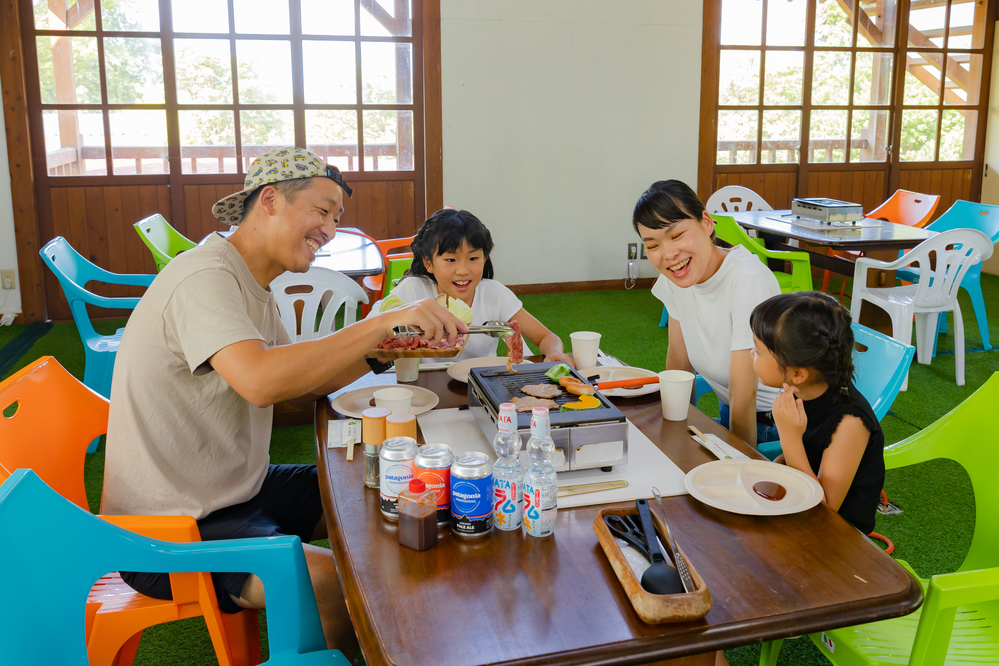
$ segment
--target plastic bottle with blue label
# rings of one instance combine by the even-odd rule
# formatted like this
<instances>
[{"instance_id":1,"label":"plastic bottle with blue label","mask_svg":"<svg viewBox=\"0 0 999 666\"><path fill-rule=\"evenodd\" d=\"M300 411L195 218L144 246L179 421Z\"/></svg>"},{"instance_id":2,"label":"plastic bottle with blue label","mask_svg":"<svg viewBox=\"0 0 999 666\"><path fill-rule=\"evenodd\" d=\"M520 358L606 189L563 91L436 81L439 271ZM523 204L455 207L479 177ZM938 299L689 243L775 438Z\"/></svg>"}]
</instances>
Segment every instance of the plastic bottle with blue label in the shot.
<instances>
[{"instance_id":1,"label":"plastic bottle with blue label","mask_svg":"<svg viewBox=\"0 0 999 666\"><path fill-rule=\"evenodd\" d=\"M518 455L521 445L521 438L517 431L517 419L516 406L512 403L502 403L497 421L498 431L492 443L498 459L493 466L493 523L495 528L503 530L520 530L523 522L523 491L524 469L519 460Z\"/></svg>"},{"instance_id":2,"label":"plastic bottle with blue label","mask_svg":"<svg viewBox=\"0 0 999 666\"><path fill-rule=\"evenodd\" d=\"M557 512L557 499L558 483L556 473L551 462L551 455L555 447L551 437L548 409L543 407L535 407L532 412L531 429L531 437L526 447L532 464L525 475L524 490L524 523L529 536L544 537L553 534Z\"/></svg>"}]
</instances>

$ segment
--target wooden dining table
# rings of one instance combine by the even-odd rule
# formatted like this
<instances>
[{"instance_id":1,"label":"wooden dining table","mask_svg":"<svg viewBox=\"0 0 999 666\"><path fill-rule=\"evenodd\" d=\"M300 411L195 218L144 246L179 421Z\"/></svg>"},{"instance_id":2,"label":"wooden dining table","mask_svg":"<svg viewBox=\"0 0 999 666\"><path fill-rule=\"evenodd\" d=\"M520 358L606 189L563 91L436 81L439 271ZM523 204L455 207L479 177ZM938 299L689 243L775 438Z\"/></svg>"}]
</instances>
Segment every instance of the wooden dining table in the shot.
<instances>
[{"instance_id":1,"label":"wooden dining table","mask_svg":"<svg viewBox=\"0 0 999 666\"><path fill-rule=\"evenodd\" d=\"M316 444L321 491L330 542L349 611L368 665L535 664L625 664L658 663L689 666L713 664L716 650L909 614L922 603L921 589L914 579L877 546L824 504L798 514L769 517L737 515L706 506L688 495L663 498L676 541L704 579L714 602L705 619L678 624L647 625L638 617L599 544L592 526L598 509L632 503L559 509L553 537L539 538L496 530L480 540L463 540L441 530L438 545L421 553L398 545L397 525L381 517L378 491L364 487L360 447L349 462L343 448L327 448L328 420L341 418L324 399L316 403ZM685 423L663 420L658 392L643 397L614 400L627 417L684 472L714 459L688 436L688 423L716 436L754 458L761 456L692 405ZM444 371L420 371L417 384L439 395L438 410L467 404L466 385L450 378ZM379 383L395 383L389 373Z\"/></svg>"}]
</instances>

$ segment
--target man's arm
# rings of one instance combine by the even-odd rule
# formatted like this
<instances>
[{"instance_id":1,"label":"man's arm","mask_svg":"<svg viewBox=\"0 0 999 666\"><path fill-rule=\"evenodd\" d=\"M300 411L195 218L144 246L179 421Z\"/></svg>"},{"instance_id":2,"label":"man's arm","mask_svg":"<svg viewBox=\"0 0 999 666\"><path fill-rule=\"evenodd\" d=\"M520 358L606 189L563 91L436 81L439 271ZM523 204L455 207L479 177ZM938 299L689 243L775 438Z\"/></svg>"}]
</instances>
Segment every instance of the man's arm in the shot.
<instances>
[{"instance_id":1,"label":"man's arm","mask_svg":"<svg viewBox=\"0 0 999 666\"><path fill-rule=\"evenodd\" d=\"M756 446L757 442L756 413L756 397L759 379L753 368L751 350L747 349L731 352L730 360L729 383L730 430L738 437L751 446Z\"/></svg>"}]
</instances>

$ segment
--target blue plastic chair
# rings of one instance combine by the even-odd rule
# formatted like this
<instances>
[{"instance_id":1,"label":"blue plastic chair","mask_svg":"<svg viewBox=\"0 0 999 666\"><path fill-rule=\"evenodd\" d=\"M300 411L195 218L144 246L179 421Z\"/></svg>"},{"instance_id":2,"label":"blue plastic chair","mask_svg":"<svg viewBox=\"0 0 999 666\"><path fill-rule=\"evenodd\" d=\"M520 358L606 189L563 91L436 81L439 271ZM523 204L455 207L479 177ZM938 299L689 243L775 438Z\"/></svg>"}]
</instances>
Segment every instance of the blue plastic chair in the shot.
<instances>
[{"instance_id":1,"label":"blue plastic chair","mask_svg":"<svg viewBox=\"0 0 999 666\"><path fill-rule=\"evenodd\" d=\"M89 589L100 576L115 570L182 572L217 571L248 571L257 574L264 583L267 599L267 624L271 666L350 665L339 651L325 649L325 642L300 538L289 536L190 543L178 543L154 540L118 527L78 507L51 489L31 469L18 469L0 487L0 529L5 545L0 551L0 566L5 573L5 595L9 602L0 605L0 654L4 663L88 666L85 632L85 614ZM51 525L58 525L63 542L72 549L71 558L64 549L51 547Z\"/></svg>"},{"instance_id":2,"label":"blue plastic chair","mask_svg":"<svg viewBox=\"0 0 999 666\"><path fill-rule=\"evenodd\" d=\"M89 291L85 287L88 282L93 281L122 285L149 286L156 276L139 274L115 274L101 268L82 257L63 237L58 236L46 244L40 251L40 255L57 278L69 304L85 350L85 361L84 384L109 399L115 357L124 328L118 329L114 335L101 335L96 332L91 322L86 308L87 304L110 309L134 309L139 301L139 297L104 297ZM97 449L95 444L88 453Z\"/></svg>"},{"instance_id":3,"label":"blue plastic chair","mask_svg":"<svg viewBox=\"0 0 999 666\"><path fill-rule=\"evenodd\" d=\"M993 244L999 243L999 206L989 205L962 200L958 200L936 220L924 228L938 233L961 228L968 228L980 231L990 238ZM968 269L959 286L968 293L973 307L985 350L991 349L990 337L984 300L981 287L981 276L982 262L978 263ZM919 272L910 268L904 268L896 271L896 278L910 282L919 282ZM946 332L946 317L941 317L938 332ZM936 347L934 342L934 357Z\"/></svg>"}]
</instances>

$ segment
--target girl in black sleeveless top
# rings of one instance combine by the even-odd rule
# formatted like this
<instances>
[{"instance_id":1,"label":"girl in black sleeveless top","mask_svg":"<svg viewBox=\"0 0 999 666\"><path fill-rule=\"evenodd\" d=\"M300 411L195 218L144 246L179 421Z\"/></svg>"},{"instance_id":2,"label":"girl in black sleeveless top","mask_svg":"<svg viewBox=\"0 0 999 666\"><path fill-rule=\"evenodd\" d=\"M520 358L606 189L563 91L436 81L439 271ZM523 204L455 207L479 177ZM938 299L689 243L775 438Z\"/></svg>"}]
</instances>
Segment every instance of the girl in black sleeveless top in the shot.
<instances>
[{"instance_id":1,"label":"girl in black sleeveless top","mask_svg":"<svg viewBox=\"0 0 999 666\"><path fill-rule=\"evenodd\" d=\"M772 414L779 432L783 454L778 460L816 478L823 487L826 502L866 535L872 532L885 474L883 454L884 441L879 422L869 404L853 384L852 354L854 343L849 312L830 296L816 292L795 292L772 297L755 308L750 323L754 336L754 368L764 384L784 389L775 401Z\"/></svg>"}]
</instances>

